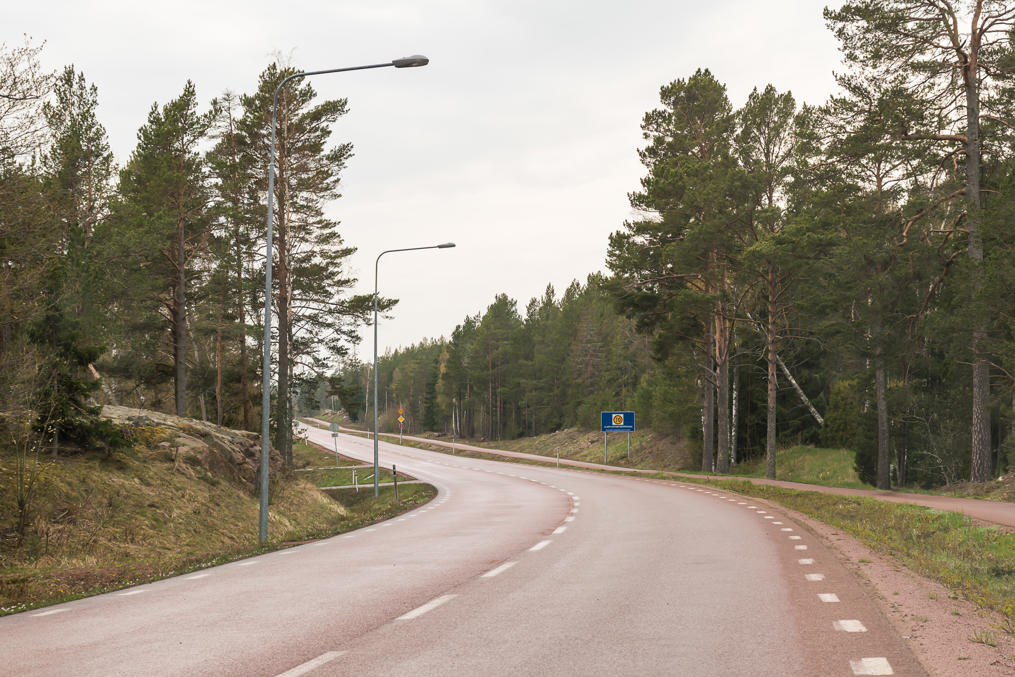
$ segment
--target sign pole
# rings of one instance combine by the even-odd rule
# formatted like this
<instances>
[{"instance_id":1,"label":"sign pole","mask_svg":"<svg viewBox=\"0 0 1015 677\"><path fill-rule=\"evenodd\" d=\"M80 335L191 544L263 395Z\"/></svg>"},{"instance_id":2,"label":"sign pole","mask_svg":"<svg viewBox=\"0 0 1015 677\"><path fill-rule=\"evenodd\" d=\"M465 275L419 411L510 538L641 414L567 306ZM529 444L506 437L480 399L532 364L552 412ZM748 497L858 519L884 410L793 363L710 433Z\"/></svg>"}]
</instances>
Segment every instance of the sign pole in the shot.
<instances>
[{"instance_id":1,"label":"sign pole","mask_svg":"<svg viewBox=\"0 0 1015 677\"><path fill-rule=\"evenodd\" d=\"M607 434L604 430L604 464L607 464L607 448L608 450L607 443Z\"/></svg>"},{"instance_id":2,"label":"sign pole","mask_svg":"<svg viewBox=\"0 0 1015 677\"><path fill-rule=\"evenodd\" d=\"M630 432L628 432L627 435L627 455L628 461L630 458L630 453L631 447L630 438L631 440Z\"/></svg>"}]
</instances>

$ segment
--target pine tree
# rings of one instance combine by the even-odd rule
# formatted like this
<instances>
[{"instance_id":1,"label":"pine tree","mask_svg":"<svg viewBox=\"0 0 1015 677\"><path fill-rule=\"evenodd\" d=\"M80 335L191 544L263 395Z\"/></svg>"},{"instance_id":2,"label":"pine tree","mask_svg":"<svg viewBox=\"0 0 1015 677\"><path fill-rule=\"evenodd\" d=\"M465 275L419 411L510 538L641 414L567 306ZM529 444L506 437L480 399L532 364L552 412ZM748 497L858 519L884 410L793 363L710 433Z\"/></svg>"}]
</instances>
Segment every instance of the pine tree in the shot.
<instances>
[{"instance_id":1,"label":"pine tree","mask_svg":"<svg viewBox=\"0 0 1015 677\"><path fill-rule=\"evenodd\" d=\"M209 295L217 301L213 319L215 338L215 387L218 419L222 420L228 395L225 391L226 383L238 381L239 421L243 429L250 430L254 426L252 395L249 385L253 375L248 339L251 297L258 293L254 263L260 255L257 249L257 235L261 229L257 190L257 174L263 169L253 165L254 157L248 152L249 140L239 129L241 112L238 97L227 91L223 96L212 101L212 124L210 134L217 144L205 155L211 179L213 225L210 243L215 269L209 281L212 286Z\"/></svg>"},{"instance_id":2,"label":"pine tree","mask_svg":"<svg viewBox=\"0 0 1015 677\"><path fill-rule=\"evenodd\" d=\"M276 162L273 227L274 233L273 295L278 339L278 393L275 418L276 445L288 465L292 464L291 435L292 418L291 403L293 375L297 369L326 370L327 358L345 355L349 343L358 340L357 324L366 320L372 308L371 295L346 296L355 281L344 270L344 262L356 249L344 244L335 221L324 216L324 204L339 197L340 174L352 152L351 144L343 143L329 149L330 126L348 110L345 99L329 100L314 104L316 93L310 85L294 80L279 92L275 154ZM272 64L261 73L257 93L241 98L245 112L239 128L249 141L248 150L256 167L268 167L273 95L280 82L297 70ZM265 172L264 183L257 184L262 193L267 189Z\"/></svg>"},{"instance_id":3,"label":"pine tree","mask_svg":"<svg viewBox=\"0 0 1015 677\"><path fill-rule=\"evenodd\" d=\"M700 70L686 80L677 80L661 88L662 108L646 113L642 126L647 145L639 154L649 173L642 181L642 191L631 195L632 206L649 214L647 220L625 223L625 230L611 235L607 266L615 273L618 302L643 330L652 331L658 355L667 356L680 341L692 341L702 366L702 470L727 472L729 460L729 361L733 338L733 322L743 294L731 285L735 258L738 202L742 202L743 179L732 154L731 141L734 119L725 88L706 70ZM718 435L718 457L713 459L716 431Z\"/></svg>"},{"instance_id":4,"label":"pine tree","mask_svg":"<svg viewBox=\"0 0 1015 677\"><path fill-rule=\"evenodd\" d=\"M150 312L156 304L162 306L162 315L170 330L175 412L181 416L187 416L188 330L189 293L193 285L198 257L204 253L208 242L209 216L205 168L199 150L210 123L210 115L199 113L194 83L188 81L181 96L160 108L155 103L149 112L147 124L138 131L138 145L120 176L120 201L114 227L121 232L113 234L126 250L134 247L138 267L147 272L148 280L128 293L145 295Z\"/></svg>"},{"instance_id":5,"label":"pine tree","mask_svg":"<svg viewBox=\"0 0 1015 677\"><path fill-rule=\"evenodd\" d=\"M89 248L96 223L106 214L110 201L113 160L105 128L97 121L98 94L95 85L89 86L83 74L68 65L54 82L54 99L42 105L52 141L50 147L43 153L41 164L61 244L64 289L60 291L62 305L80 324L90 340L100 340L98 323L102 314L97 306L95 292L104 273Z\"/></svg>"},{"instance_id":6,"label":"pine tree","mask_svg":"<svg viewBox=\"0 0 1015 677\"><path fill-rule=\"evenodd\" d=\"M974 0L960 5L934 0L866 0L844 4L839 10L825 9L825 16L841 43L846 62L868 81L893 81L899 79L907 95L917 105L912 116L895 131L898 143L934 141L941 146L943 158L961 157L965 176L962 185L941 198L941 202L962 200L964 210L959 221L966 235L971 293L969 304L971 327L968 361L972 363L971 474L973 481L986 481L991 474L990 403L990 358L986 351L988 323L982 297L985 253L983 243L984 204L982 186L983 159L982 118L1005 117L992 111L991 91L1011 75L1007 65L1009 33L1015 28L1015 9L1002 0ZM952 229L959 231L959 223L953 222Z\"/></svg>"},{"instance_id":7,"label":"pine tree","mask_svg":"<svg viewBox=\"0 0 1015 677\"><path fill-rule=\"evenodd\" d=\"M744 271L751 277L747 284L758 284L763 302L766 370L767 375L766 422L766 476L774 479L776 475L777 377L778 343L780 331L789 303L788 291L798 271L796 251L787 257L783 234L786 226L786 190L792 166L794 140L793 133L795 102L790 92L779 93L771 84L762 91L753 90L744 106L738 113L739 129L736 141L737 154L748 176L749 197Z\"/></svg>"}]
</instances>

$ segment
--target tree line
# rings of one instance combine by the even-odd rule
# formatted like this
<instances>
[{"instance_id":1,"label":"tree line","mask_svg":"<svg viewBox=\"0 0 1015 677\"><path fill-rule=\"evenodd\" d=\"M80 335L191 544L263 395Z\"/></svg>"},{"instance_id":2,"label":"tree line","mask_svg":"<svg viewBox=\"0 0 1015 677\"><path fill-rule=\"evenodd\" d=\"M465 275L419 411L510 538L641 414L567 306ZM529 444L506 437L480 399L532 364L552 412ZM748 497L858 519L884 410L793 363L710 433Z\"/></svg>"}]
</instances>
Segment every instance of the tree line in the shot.
<instances>
[{"instance_id":1,"label":"tree line","mask_svg":"<svg viewBox=\"0 0 1015 677\"><path fill-rule=\"evenodd\" d=\"M519 315L512 300L499 296L483 315L467 318L451 336L386 355L378 369L386 407L407 406L410 426L492 438L546 432L574 424L594 426L599 409L638 408L640 421L682 432L701 446L701 470L725 472L748 455L764 454L768 476L775 477L777 444L798 441L855 449L860 477L885 489L894 484L939 484L967 478L982 482L1015 463L1015 347L1013 339L1015 244L1015 54L1011 40L1015 11L1001 2L977 0L961 7L939 0L867 0L824 11L825 20L840 42L847 70L836 76L839 92L822 105L798 105L791 93L769 85L755 88L741 108L734 108L722 83L706 68L661 87L660 107L645 114L640 158L647 173L629 201L639 215L610 237L607 264L612 274L570 288L558 302L550 290Z\"/></svg>"},{"instance_id":2,"label":"tree line","mask_svg":"<svg viewBox=\"0 0 1015 677\"><path fill-rule=\"evenodd\" d=\"M137 145L122 166L117 166L98 115L98 90L73 65L51 74L39 66L41 47L28 40L22 46L0 48L0 401L4 425L13 436L26 434L25 422L55 448L63 441L86 445L116 444L116 431L98 421L96 401L159 409L252 430L260 414L260 357L263 347L266 182L273 94L280 81L299 70L273 62L261 72L255 92L241 96L227 91L203 107L191 81L168 103L153 103L137 134ZM330 359L345 354L369 311L372 298L348 294L354 281L343 269L343 261L355 250L342 241L337 222L324 215L325 204L337 198L341 172L352 153L352 145L331 140L331 125L347 111L346 99L319 101L311 85L296 80L279 93L274 198L272 363L276 365L272 418L276 446L291 463L292 401L300 378L326 371Z\"/></svg>"},{"instance_id":3,"label":"tree line","mask_svg":"<svg viewBox=\"0 0 1015 677\"><path fill-rule=\"evenodd\" d=\"M652 366L648 341L636 331L633 322L617 316L605 281L602 275L590 275L585 283L573 282L559 297L549 284L541 297L531 299L521 313L516 301L500 293L483 313L466 317L449 336L386 353L378 362L378 404L381 429L398 431L397 410L403 408L406 432L437 431L460 438L511 439L524 435L538 435L574 425L593 426L603 409L633 405L642 377ZM351 416L372 418L372 375L369 366L350 360L330 383L322 380L307 402L307 407L328 406L333 393Z\"/></svg>"}]
</instances>

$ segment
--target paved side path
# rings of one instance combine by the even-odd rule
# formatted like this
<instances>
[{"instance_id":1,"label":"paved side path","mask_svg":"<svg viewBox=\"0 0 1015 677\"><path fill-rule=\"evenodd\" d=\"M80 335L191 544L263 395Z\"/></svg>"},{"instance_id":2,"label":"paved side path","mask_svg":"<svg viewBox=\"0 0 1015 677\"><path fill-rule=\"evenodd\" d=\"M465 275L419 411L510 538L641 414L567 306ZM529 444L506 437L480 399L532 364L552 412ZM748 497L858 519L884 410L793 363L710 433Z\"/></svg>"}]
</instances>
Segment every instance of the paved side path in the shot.
<instances>
[{"instance_id":1,"label":"paved side path","mask_svg":"<svg viewBox=\"0 0 1015 677\"><path fill-rule=\"evenodd\" d=\"M960 513L977 520L1015 529L1015 503L977 499L876 490L843 488L767 479L735 476L718 476L631 468L563 459L559 460L560 466L650 474L664 472L675 476L704 478L717 480L726 479L744 479L754 484L775 486L790 489L851 496L864 496L892 502L919 505L935 509ZM465 445L455 442L453 449L555 464L554 457ZM440 440L406 436L402 439L451 448L453 443ZM363 433L358 430L343 428L347 432ZM328 422L309 418L326 426Z\"/></svg>"}]
</instances>

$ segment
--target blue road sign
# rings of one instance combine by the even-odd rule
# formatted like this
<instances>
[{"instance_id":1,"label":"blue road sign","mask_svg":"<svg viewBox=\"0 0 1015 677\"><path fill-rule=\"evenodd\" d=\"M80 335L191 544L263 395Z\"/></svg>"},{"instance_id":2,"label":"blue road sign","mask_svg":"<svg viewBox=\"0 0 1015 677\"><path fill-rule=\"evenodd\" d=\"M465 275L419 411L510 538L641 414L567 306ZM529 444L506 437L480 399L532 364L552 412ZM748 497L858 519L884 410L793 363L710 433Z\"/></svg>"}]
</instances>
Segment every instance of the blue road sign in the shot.
<instances>
[{"instance_id":1,"label":"blue road sign","mask_svg":"<svg viewBox=\"0 0 1015 677\"><path fill-rule=\"evenodd\" d=\"M631 432L635 431L635 412L631 411L615 412L604 412L601 412L601 432Z\"/></svg>"}]
</instances>

